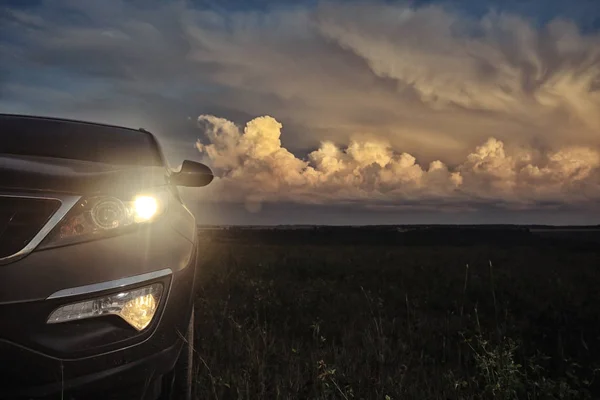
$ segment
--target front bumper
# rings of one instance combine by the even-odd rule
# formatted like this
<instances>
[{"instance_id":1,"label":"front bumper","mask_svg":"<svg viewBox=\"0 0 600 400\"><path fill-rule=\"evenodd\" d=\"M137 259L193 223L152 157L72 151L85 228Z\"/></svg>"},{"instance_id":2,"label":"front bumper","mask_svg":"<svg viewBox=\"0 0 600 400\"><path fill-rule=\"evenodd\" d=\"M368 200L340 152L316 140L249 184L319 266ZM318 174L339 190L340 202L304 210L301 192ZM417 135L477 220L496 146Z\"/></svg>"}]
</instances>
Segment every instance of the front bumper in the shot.
<instances>
[{"instance_id":1,"label":"front bumper","mask_svg":"<svg viewBox=\"0 0 600 400\"><path fill-rule=\"evenodd\" d=\"M137 392L128 394L126 398L142 398L144 391L150 399L159 388L154 385L161 376L173 368L183 343L182 339L188 324L193 298L196 258L194 243L170 229L170 235L162 235L156 226L154 232L141 230L134 234L33 253L24 259L0 268L0 281L12 284L0 293L0 311L0 398L36 398L55 397L69 399L111 398L110 393L125 389ZM164 290L162 300L150 326L140 333L115 315L57 324L45 324L49 313L58 306L89 298L145 286L156 282L163 282ZM166 266L172 273L125 287L107 289L100 292L48 299L52 293L72 287L101 283L143 273L164 270ZM76 272L62 274L62 284L57 276L36 286L35 276L29 276L29 286L21 286L23 292L17 293L19 279L25 279L24 271L41 271L40 276L56 270ZM86 268L95 272L86 278L80 271ZM10 301L6 292L17 294L17 301ZM102 255L103 250L112 245L113 252ZM114 257L119 251L125 252L123 257ZM75 250L78 255L67 262ZM148 255L162 253L154 258Z\"/></svg>"},{"instance_id":2,"label":"front bumper","mask_svg":"<svg viewBox=\"0 0 600 400\"><path fill-rule=\"evenodd\" d=\"M83 362L75 362L71 361L62 363L58 360L52 360L42 355L32 354L25 351L13 351L7 356L16 358L10 358L12 367L17 371L21 381L25 379L35 379L53 382L34 386L30 386L34 382L27 382L25 387L5 386L8 382L3 382L1 399L63 399L76 400L143 399L153 400L158 397L161 389L161 377L173 368L181 350L182 340L176 340L172 345L155 353L146 352L108 355L102 356L100 360L90 360ZM89 374L63 378L59 375L66 375L82 366L96 371ZM110 366L111 361L122 365ZM43 371L49 374L42 376L39 372ZM14 372L11 377L16 378Z\"/></svg>"}]
</instances>

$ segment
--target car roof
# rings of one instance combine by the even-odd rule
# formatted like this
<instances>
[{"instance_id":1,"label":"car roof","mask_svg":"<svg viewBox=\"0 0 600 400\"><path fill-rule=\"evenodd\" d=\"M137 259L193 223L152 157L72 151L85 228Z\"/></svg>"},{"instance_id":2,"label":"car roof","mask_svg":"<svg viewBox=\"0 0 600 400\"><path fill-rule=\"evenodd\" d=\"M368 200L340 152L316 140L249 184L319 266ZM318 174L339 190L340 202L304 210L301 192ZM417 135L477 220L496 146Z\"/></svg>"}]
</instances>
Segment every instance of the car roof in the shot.
<instances>
[{"instance_id":1,"label":"car roof","mask_svg":"<svg viewBox=\"0 0 600 400\"><path fill-rule=\"evenodd\" d=\"M136 129L117 125L87 121L71 119L55 117L43 116L30 115L22 114L16 114L0 113L0 118L17 119L15 120L21 119L25 120L28 119L43 120L77 124L82 124L91 125L114 128L123 129L134 131L141 132L152 135L152 133L143 128Z\"/></svg>"}]
</instances>

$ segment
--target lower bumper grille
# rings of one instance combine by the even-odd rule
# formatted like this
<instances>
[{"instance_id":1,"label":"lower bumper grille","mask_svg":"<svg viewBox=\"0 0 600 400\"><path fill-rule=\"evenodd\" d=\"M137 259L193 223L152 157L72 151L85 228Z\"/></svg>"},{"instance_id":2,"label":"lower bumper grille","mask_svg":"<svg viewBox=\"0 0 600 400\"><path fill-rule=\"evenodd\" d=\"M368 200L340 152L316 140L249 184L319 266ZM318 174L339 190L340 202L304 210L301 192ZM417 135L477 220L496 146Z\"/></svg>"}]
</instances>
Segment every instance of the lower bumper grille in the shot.
<instances>
[{"instance_id":1,"label":"lower bumper grille","mask_svg":"<svg viewBox=\"0 0 600 400\"><path fill-rule=\"evenodd\" d=\"M22 250L35 236L61 206L61 201L54 199L50 199L19 197L6 197L0 195L0 258L8 257Z\"/></svg>"}]
</instances>

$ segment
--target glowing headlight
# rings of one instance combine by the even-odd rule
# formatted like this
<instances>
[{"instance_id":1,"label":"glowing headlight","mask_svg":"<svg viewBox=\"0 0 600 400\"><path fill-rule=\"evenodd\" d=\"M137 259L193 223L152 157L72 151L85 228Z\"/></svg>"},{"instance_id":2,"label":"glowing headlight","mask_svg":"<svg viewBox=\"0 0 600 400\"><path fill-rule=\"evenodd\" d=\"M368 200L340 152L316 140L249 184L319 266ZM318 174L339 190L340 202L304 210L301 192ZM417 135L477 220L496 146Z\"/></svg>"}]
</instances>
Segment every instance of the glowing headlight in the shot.
<instances>
[{"instance_id":1,"label":"glowing headlight","mask_svg":"<svg viewBox=\"0 0 600 400\"><path fill-rule=\"evenodd\" d=\"M145 221L150 220L154 216L155 216L159 208L157 198L150 196L137 196L134 200L133 204L136 218L141 221Z\"/></svg>"},{"instance_id":2,"label":"glowing headlight","mask_svg":"<svg viewBox=\"0 0 600 400\"><path fill-rule=\"evenodd\" d=\"M102 316L107 315L116 315L120 317L137 330L140 331L146 328L151 322L158 308L159 303L162 296L163 288L162 284L158 283L147 287L141 288L91 300L65 305L52 312L47 321L48 324L53 324Z\"/></svg>"},{"instance_id":3,"label":"glowing headlight","mask_svg":"<svg viewBox=\"0 0 600 400\"><path fill-rule=\"evenodd\" d=\"M133 227L140 224L151 222L164 213L168 205L169 193L165 190L155 190L157 191L146 192L129 199L123 199L112 196L96 196L83 198L67 215L43 241L39 248L45 248L78 242L121 233L124 228Z\"/></svg>"}]
</instances>

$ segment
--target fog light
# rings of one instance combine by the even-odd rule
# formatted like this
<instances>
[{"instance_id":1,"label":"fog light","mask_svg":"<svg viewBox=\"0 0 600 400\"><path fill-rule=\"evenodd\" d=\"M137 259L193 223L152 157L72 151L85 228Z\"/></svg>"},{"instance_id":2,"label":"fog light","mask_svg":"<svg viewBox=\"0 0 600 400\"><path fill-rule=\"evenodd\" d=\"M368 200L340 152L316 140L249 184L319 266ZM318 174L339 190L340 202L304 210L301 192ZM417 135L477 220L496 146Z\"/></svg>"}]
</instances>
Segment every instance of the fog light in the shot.
<instances>
[{"instance_id":1,"label":"fog light","mask_svg":"<svg viewBox=\"0 0 600 400\"><path fill-rule=\"evenodd\" d=\"M66 305L59 308L52 312L48 319L47 324L59 323L107 315L117 315L139 331L145 329L150 323L157 310L163 291L163 285L159 283L146 287L122 292L108 296Z\"/></svg>"}]
</instances>

